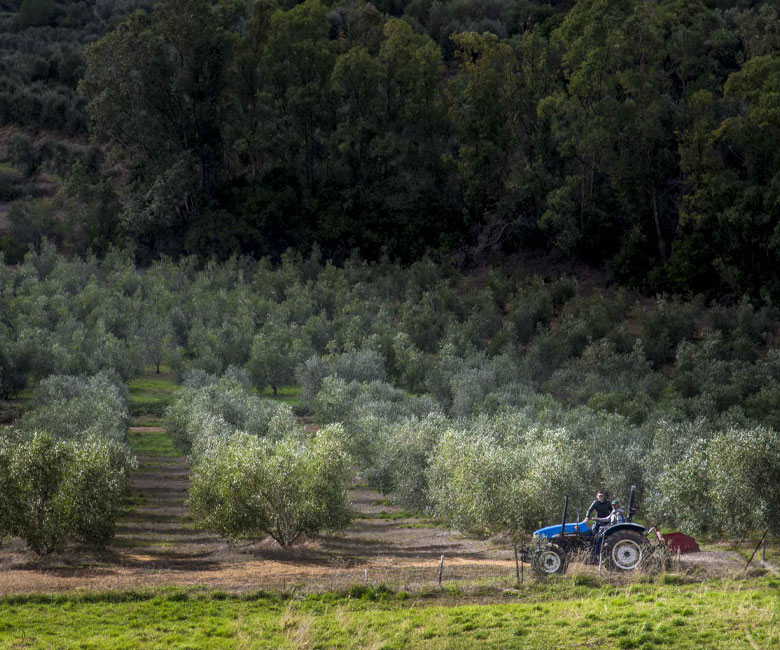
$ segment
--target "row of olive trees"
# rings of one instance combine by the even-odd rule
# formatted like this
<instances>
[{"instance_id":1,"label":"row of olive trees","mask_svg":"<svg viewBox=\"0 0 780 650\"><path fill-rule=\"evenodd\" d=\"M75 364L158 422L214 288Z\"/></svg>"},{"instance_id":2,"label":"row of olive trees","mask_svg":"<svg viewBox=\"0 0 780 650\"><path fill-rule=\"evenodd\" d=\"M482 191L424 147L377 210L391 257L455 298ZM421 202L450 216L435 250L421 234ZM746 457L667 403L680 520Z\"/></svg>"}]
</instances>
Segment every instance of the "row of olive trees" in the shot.
<instances>
[{"instance_id":1,"label":"row of olive trees","mask_svg":"<svg viewBox=\"0 0 780 650\"><path fill-rule=\"evenodd\" d=\"M13 428L0 430L0 536L20 536L35 553L43 554L62 549L67 542L76 541L102 548L113 539L123 497L128 490L128 473L135 463L126 442L126 432L129 421L124 384L106 373L91 377L51 376L43 381L33 394L32 406Z\"/></svg>"},{"instance_id":2,"label":"row of olive trees","mask_svg":"<svg viewBox=\"0 0 780 650\"><path fill-rule=\"evenodd\" d=\"M619 413L638 423L654 419L716 418L739 411L752 425L775 425L780 419L780 405L774 397L780 377L772 344L776 311L770 306L756 308L748 302L708 308L698 302L680 303L661 299L650 307L621 292L598 291L585 299L570 278L548 281L493 269L477 283L425 260L406 268L392 264L351 262L340 268L321 264L316 254L307 259L289 254L279 266L242 259L200 267L195 260L160 261L141 273L127 254L115 252L104 259L65 260L46 244L15 268L0 267L0 395L18 392L28 377L34 380L56 373L78 374L113 369L126 379L138 374L146 364L170 367L180 376L192 368L219 375L231 366L244 368L257 389L300 383L309 410L325 376L336 375L347 381L385 381L410 392L431 394L447 414L464 417L496 406L497 397L509 383L517 383L573 406L587 404L596 410Z\"/></svg>"},{"instance_id":3,"label":"row of olive trees","mask_svg":"<svg viewBox=\"0 0 780 650\"><path fill-rule=\"evenodd\" d=\"M189 505L193 514L202 525L229 539L252 536L269 535L281 546L289 546L301 536L343 528L350 520L351 513L346 494L349 477L349 457L345 450L341 426L329 426L310 436L297 422L288 406L254 396L241 372L230 372L220 379L201 372L188 376L175 404L167 412L167 425L177 444L190 453L192 469Z\"/></svg>"},{"instance_id":4,"label":"row of olive trees","mask_svg":"<svg viewBox=\"0 0 780 650\"><path fill-rule=\"evenodd\" d=\"M588 407L566 408L550 397L510 385L501 391L514 393L513 404L472 418L448 419L434 402L396 393L392 387L379 383L346 382L336 377L328 377L314 401L315 413L322 422L341 421L354 458L371 484L411 510L428 512L463 530L490 533L506 532L516 537L558 517L564 493L571 495L574 510L586 506L596 489L604 488L617 497L627 498L631 484L639 487L641 517L653 523L680 527L689 532L739 536L758 529L780 530L780 511L777 507L777 478L780 474L780 439L775 429L750 427L728 415L717 420L701 418L693 423L654 419L639 426L620 415L600 412Z\"/></svg>"},{"instance_id":5,"label":"row of olive trees","mask_svg":"<svg viewBox=\"0 0 780 650\"><path fill-rule=\"evenodd\" d=\"M549 281L491 270L477 280L458 276L426 259L406 268L387 263L365 264L353 260L341 268L288 254L278 266L242 259L201 267L195 260L162 261L140 272L127 254L115 252L104 259L66 260L46 246L14 268L0 266L0 376L13 394L29 376L37 380L53 372L99 371L110 367L127 379L148 363L165 363L196 384L228 369L245 388L300 382L305 404L323 422L344 422L347 449L381 486L395 453L388 430L407 418L425 419L431 413L448 418L439 431L472 431L472 422L497 420L507 413L526 413L518 431L563 430L573 444L584 444L590 464L582 479L584 493L603 482L619 495L636 482L650 495L661 472L647 464L663 430L702 419L707 443L718 431L776 426L780 417L780 357L772 343L777 314L771 306L756 308L748 302L707 308L699 302L677 303L661 299L648 306L621 292L598 291L586 299L570 279ZM220 439L256 425L239 418L240 409L217 419L203 417L185 431L196 432L201 427ZM474 431L515 461L512 473L520 477L533 470L513 450L536 441L519 442ZM397 479L406 486L430 474L432 447L408 452L426 463L416 478ZM185 446L194 443L198 434L176 434ZM413 492L427 497L423 507L432 507L428 487ZM546 491L558 500L566 484ZM252 434L267 438L265 429ZM195 410L210 413L208 405Z\"/></svg>"},{"instance_id":6,"label":"row of olive trees","mask_svg":"<svg viewBox=\"0 0 780 650\"><path fill-rule=\"evenodd\" d=\"M436 401L395 393L392 387L378 383L363 384L327 377L315 401L315 415L323 422L340 419L353 455L370 484L411 510L427 512L465 531L488 533L507 532L516 537L535 528L539 522L560 509L563 493L568 493L576 504L584 505L590 492L602 484L615 493L627 493L631 484L642 480L640 451L621 427L626 423L620 416L598 413L586 408L569 410L549 397L516 388L518 401L525 404L474 417L454 419L446 416Z\"/></svg>"}]
</instances>

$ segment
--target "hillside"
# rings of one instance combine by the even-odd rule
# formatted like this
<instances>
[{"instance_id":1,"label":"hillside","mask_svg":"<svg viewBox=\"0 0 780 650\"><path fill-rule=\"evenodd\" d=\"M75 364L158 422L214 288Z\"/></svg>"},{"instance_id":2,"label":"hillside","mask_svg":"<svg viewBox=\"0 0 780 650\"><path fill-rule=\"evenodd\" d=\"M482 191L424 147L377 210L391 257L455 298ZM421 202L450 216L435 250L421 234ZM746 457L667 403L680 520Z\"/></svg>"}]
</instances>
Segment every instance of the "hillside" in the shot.
<instances>
[{"instance_id":1,"label":"hillside","mask_svg":"<svg viewBox=\"0 0 780 650\"><path fill-rule=\"evenodd\" d=\"M63 251L103 253L112 242L133 246L144 264L162 254L225 259L232 254L278 257L290 247L307 255L315 244L338 264L354 253L368 260L385 256L409 263L426 253L469 267L527 250L582 260L651 295L660 291L737 300L746 293L760 302L775 296L778 152L777 109L774 100L780 42L777 11L771 2L703 2L553 3L534 1L339 3L265 1L247 5L188 0L166 0L131 18L127 13L144 3L107 2L90 11L80 3L27 0L0 20L0 50L8 53L0 70L0 124L23 126L37 144L42 130L80 139L88 133L121 165L123 182L102 166L103 155L54 157L50 162L64 180L79 158L78 206L69 208L68 237L45 225ZM19 231L5 241L4 250L16 260L39 236ZM33 204L27 222L53 221ZM35 147L32 158L49 156Z\"/></svg>"}]
</instances>

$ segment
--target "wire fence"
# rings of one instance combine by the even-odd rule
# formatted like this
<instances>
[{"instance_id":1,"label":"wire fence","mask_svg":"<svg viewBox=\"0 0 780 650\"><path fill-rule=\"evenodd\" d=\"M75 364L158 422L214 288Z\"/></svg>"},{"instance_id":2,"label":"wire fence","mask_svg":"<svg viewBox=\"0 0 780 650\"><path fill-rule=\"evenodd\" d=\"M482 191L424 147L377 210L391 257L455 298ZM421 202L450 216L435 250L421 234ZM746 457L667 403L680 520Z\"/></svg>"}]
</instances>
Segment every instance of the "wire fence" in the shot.
<instances>
[{"instance_id":1,"label":"wire fence","mask_svg":"<svg viewBox=\"0 0 780 650\"><path fill-rule=\"evenodd\" d=\"M332 566L319 574L309 573L296 576L288 575L281 580L275 580L270 576L267 586L272 588L313 592L348 590L357 586L386 587L395 591L415 592L454 589L463 593L530 588L539 580L547 580L550 576L540 576L534 572L530 559L530 550L518 544L485 549L470 555L441 553L436 556L427 555L402 561L395 557L377 556L369 561L341 568ZM587 551L572 554L567 559L565 573L590 584L632 582L655 577L683 575L692 580L726 577L737 578L744 576L745 563L740 555L717 551L688 554L667 553L658 548L636 571L615 571L608 569L606 560L601 562ZM758 575L765 571L774 572L773 565L768 561L756 562L748 575ZM527 553L523 562L523 551Z\"/></svg>"}]
</instances>

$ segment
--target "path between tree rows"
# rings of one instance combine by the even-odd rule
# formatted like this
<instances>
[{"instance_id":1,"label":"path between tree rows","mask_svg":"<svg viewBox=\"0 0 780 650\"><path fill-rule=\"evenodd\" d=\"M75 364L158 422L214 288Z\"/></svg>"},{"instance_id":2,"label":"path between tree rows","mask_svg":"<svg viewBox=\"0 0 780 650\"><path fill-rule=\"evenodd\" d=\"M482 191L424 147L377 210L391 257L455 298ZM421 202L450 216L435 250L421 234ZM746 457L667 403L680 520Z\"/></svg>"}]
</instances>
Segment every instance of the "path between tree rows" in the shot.
<instances>
[{"instance_id":1,"label":"path between tree rows","mask_svg":"<svg viewBox=\"0 0 780 650\"><path fill-rule=\"evenodd\" d=\"M160 427L130 427L131 438L135 444L138 467L131 477L132 495L128 509L118 523L116 540L102 552L82 548L40 559L25 549L20 539L0 547L0 594L66 590L78 588L107 590L166 585L205 585L230 591L289 588L309 591L342 588L358 583L387 583L396 587L412 589L436 584L441 554L445 556L444 581L463 580L475 583L500 579L512 585L515 568L512 550L505 546L497 550L490 540L475 540L404 513L400 508L387 503L380 493L358 485L349 491L355 514L352 524L339 534L308 539L290 549L281 549L272 540L250 541L228 544L213 533L198 528L190 518L186 500L189 483L189 467L186 457L142 454L146 439L166 433Z\"/></svg>"},{"instance_id":2,"label":"path between tree rows","mask_svg":"<svg viewBox=\"0 0 780 650\"><path fill-rule=\"evenodd\" d=\"M506 542L470 539L454 531L435 526L428 520L411 517L369 488L355 485L349 493L356 516L350 526L339 534L307 539L290 549L281 549L270 539L229 544L211 532L200 529L190 517L186 501L190 469L186 458L177 455L165 430L158 427L131 427L130 433L139 465L131 478L132 496L118 524L115 542L103 552L81 547L41 559L25 549L20 539L0 547L0 594L61 591L79 588L103 590L173 585L187 586L202 585L232 591L250 591L260 589L330 590L366 583L386 583L398 588L414 589L437 584L440 556L445 555L443 578L448 583L455 581L472 586L499 581L513 587L515 570L513 552ZM739 555L728 550L685 555L685 566L695 565L708 574L737 573L745 563ZM160 448L161 441L170 455L152 455L142 450ZM768 564L767 569L776 573L776 568Z\"/></svg>"}]
</instances>

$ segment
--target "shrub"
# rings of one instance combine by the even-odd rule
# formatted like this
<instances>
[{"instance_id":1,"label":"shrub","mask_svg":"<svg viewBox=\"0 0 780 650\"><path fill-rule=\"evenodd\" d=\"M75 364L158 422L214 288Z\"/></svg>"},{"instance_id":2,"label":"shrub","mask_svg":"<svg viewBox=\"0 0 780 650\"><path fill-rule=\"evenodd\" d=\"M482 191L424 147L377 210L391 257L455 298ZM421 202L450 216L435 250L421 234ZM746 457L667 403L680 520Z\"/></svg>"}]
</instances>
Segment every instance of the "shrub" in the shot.
<instances>
[{"instance_id":1,"label":"shrub","mask_svg":"<svg viewBox=\"0 0 780 650\"><path fill-rule=\"evenodd\" d=\"M207 444L211 437L225 437L239 430L257 437L282 437L296 428L296 421L289 406L268 400L263 400L252 394L248 386L238 378L227 375L219 380L202 372L198 371L187 376L187 384L179 391L176 401L166 410L166 423L168 431L177 446L186 453L192 452L197 455L200 442ZM198 388L190 387L194 383Z\"/></svg>"},{"instance_id":2,"label":"shrub","mask_svg":"<svg viewBox=\"0 0 780 650\"><path fill-rule=\"evenodd\" d=\"M466 417L471 415L476 405L482 402L488 393L495 389L498 383L495 369L489 364L478 364L461 370L451 379L452 403L451 411L454 417Z\"/></svg>"},{"instance_id":3,"label":"shrub","mask_svg":"<svg viewBox=\"0 0 780 650\"><path fill-rule=\"evenodd\" d=\"M492 349L493 343L501 329L503 324L501 312L494 303L492 294L487 290L479 290L468 293L464 297L465 306L468 311L463 322L454 328L450 325L450 329L454 329L457 336L445 335L446 339L456 342L460 340L462 344L471 346L479 350Z\"/></svg>"},{"instance_id":4,"label":"shrub","mask_svg":"<svg viewBox=\"0 0 780 650\"><path fill-rule=\"evenodd\" d=\"M674 352L681 341L692 336L695 328L694 316L698 308L695 303L687 303L659 299L650 311L643 318L643 341L647 355L656 368L673 359Z\"/></svg>"},{"instance_id":5,"label":"shrub","mask_svg":"<svg viewBox=\"0 0 780 650\"><path fill-rule=\"evenodd\" d=\"M501 355L488 359L484 353L477 353L464 358L457 355L452 345L446 345L432 362L432 367L426 378L426 386L438 403L455 417L465 417L471 415L474 410L478 408L488 394L498 388L502 383L511 381L517 373L517 365L509 356Z\"/></svg>"},{"instance_id":6,"label":"shrub","mask_svg":"<svg viewBox=\"0 0 780 650\"><path fill-rule=\"evenodd\" d=\"M383 382L377 381L366 383L355 381L346 381L336 376L326 377L314 401L313 412L318 421L325 423L332 422L342 422L348 419L354 407L359 403L400 403L404 401L405 395L403 391Z\"/></svg>"},{"instance_id":7,"label":"shrub","mask_svg":"<svg viewBox=\"0 0 780 650\"><path fill-rule=\"evenodd\" d=\"M99 374L90 378L70 376L53 375L42 381L33 395L33 408L24 414L18 423L19 430L25 432L46 431L61 439L111 439L121 443L125 442L130 419L128 414L125 387L119 388L109 374Z\"/></svg>"},{"instance_id":8,"label":"shrub","mask_svg":"<svg viewBox=\"0 0 780 650\"><path fill-rule=\"evenodd\" d=\"M536 278L529 286L521 289L512 301L509 311L509 316L516 339L521 343L528 343L535 334L538 328L547 326L553 315L554 304L553 297L549 289L540 278Z\"/></svg>"},{"instance_id":9,"label":"shrub","mask_svg":"<svg viewBox=\"0 0 780 650\"><path fill-rule=\"evenodd\" d=\"M290 546L303 534L309 535L343 528L351 520L346 491L349 477L348 455L344 452L340 427L325 427L310 440L289 436L274 442L239 432L223 440L215 440L202 453L193 468L189 504L194 515L202 524L228 538L268 534L282 547Z\"/></svg>"},{"instance_id":10,"label":"shrub","mask_svg":"<svg viewBox=\"0 0 780 650\"><path fill-rule=\"evenodd\" d=\"M353 350L339 354L332 354L321 357L317 355L310 357L296 369L296 376L302 388L301 397L309 407L313 407L314 400L324 379L329 376L334 375L348 382L371 382L375 381L384 382L387 378L384 358L377 351L370 349Z\"/></svg>"},{"instance_id":11,"label":"shrub","mask_svg":"<svg viewBox=\"0 0 780 650\"><path fill-rule=\"evenodd\" d=\"M427 291L416 301L407 300L401 307L400 321L400 330L408 335L414 346L424 352L431 353L435 352L438 347L447 323L447 309L440 309L434 292Z\"/></svg>"},{"instance_id":12,"label":"shrub","mask_svg":"<svg viewBox=\"0 0 780 650\"><path fill-rule=\"evenodd\" d=\"M311 410L315 398L321 386L323 381L329 374L329 369L322 356L314 355L307 359L295 369L295 375L298 382L301 386L301 399Z\"/></svg>"},{"instance_id":13,"label":"shrub","mask_svg":"<svg viewBox=\"0 0 780 650\"><path fill-rule=\"evenodd\" d=\"M395 361L395 374L394 378L401 386L413 392L422 392L424 389L426 377L430 370L432 356L424 353L413 344L408 334L399 331L395 336L392 343L393 356Z\"/></svg>"},{"instance_id":14,"label":"shrub","mask_svg":"<svg viewBox=\"0 0 780 650\"><path fill-rule=\"evenodd\" d=\"M48 25L55 19L57 12L57 8L54 0L22 0L16 20L17 26L20 30L33 26L43 26Z\"/></svg>"},{"instance_id":15,"label":"shrub","mask_svg":"<svg viewBox=\"0 0 780 650\"><path fill-rule=\"evenodd\" d=\"M642 342L638 340L630 354L619 354L611 340L601 339L587 347L580 358L568 361L545 383L544 388L564 403L575 405L587 404L595 409L617 412L627 417L635 423L640 423L649 415L666 384L665 378L652 370L646 358Z\"/></svg>"},{"instance_id":16,"label":"shrub","mask_svg":"<svg viewBox=\"0 0 780 650\"><path fill-rule=\"evenodd\" d=\"M436 516L450 522L460 530L490 533L507 531L515 536L528 528L527 521L537 521L539 513L522 481L523 471L522 455L518 450L501 448L485 436L473 436L464 431L448 430L442 436L433 454L428 474L428 483L430 487L430 498Z\"/></svg>"},{"instance_id":17,"label":"shrub","mask_svg":"<svg viewBox=\"0 0 780 650\"><path fill-rule=\"evenodd\" d=\"M275 323L270 325L266 324L253 340L247 367L254 383L261 390L270 385L275 396L278 388L292 383L295 378L295 368L312 352L301 337L297 327L292 324Z\"/></svg>"},{"instance_id":18,"label":"shrub","mask_svg":"<svg viewBox=\"0 0 780 650\"><path fill-rule=\"evenodd\" d=\"M42 381L33 394L32 408L23 415L13 433L0 433L0 470L4 473L0 483L0 530L23 538L37 554L59 550L71 538L103 548L113 537L123 495L127 487L127 475L134 462L125 443L129 421L126 389L116 374L103 373L92 377L52 376Z\"/></svg>"},{"instance_id":19,"label":"shrub","mask_svg":"<svg viewBox=\"0 0 780 650\"><path fill-rule=\"evenodd\" d=\"M29 178L35 175L42 163L40 153L36 151L35 147L28 137L22 135L18 135L13 138L9 148L9 153L14 164L21 169L25 177Z\"/></svg>"},{"instance_id":20,"label":"shrub","mask_svg":"<svg viewBox=\"0 0 780 650\"><path fill-rule=\"evenodd\" d=\"M719 527L717 521L718 514L714 511L710 497L712 488L711 471L707 450L709 441L713 435L711 426L703 420L691 423L679 424L660 422L655 425L653 445L644 462L646 475L649 486L646 510L648 518L655 524L666 524L679 527L690 533L716 531Z\"/></svg>"},{"instance_id":21,"label":"shrub","mask_svg":"<svg viewBox=\"0 0 780 650\"><path fill-rule=\"evenodd\" d=\"M35 432L24 436L0 438L0 506L0 533L22 537L35 553L44 554L59 550L70 538L100 547L105 546L113 537L123 495L127 485L127 471L131 465L124 447L114 440L93 436L80 440L61 440L47 432Z\"/></svg>"},{"instance_id":22,"label":"shrub","mask_svg":"<svg viewBox=\"0 0 780 650\"><path fill-rule=\"evenodd\" d=\"M423 418L413 417L394 424L375 428L372 433L377 445L371 458L371 463L366 472L369 483L376 487L386 494L391 494L395 500L404 507L414 511L424 511L430 507L428 475L429 458L442 433L447 427L447 421L441 414L432 413Z\"/></svg>"},{"instance_id":23,"label":"shrub","mask_svg":"<svg viewBox=\"0 0 780 650\"><path fill-rule=\"evenodd\" d=\"M751 429L730 427L715 437L709 446L708 453L712 479L712 497L714 509L718 514L723 531L733 534L743 535L751 531L768 528L773 535L780 532L780 435L777 430L763 427Z\"/></svg>"},{"instance_id":24,"label":"shrub","mask_svg":"<svg viewBox=\"0 0 780 650\"><path fill-rule=\"evenodd\" d=\"M582 477L587 475L584 448L561 428L537 427L518 432L515 440L508 443L499 443L491 433L451 429L444 433L431 456L428 480L434 513L462 530L473 530L485 533L508 532L513 538L533 529L540 520L559 508L563 494L568 493L575 502L585 502L587 487Z\"/></svg>"},{"instance_id":25,"label":"shrub","mask_svg":"<svg viewBox=\"0 0 780 650\"><path fill-rule=\"evenodd\" d=\"M715 305L711 311L713 328L722 335L727 346L730 357L745 361L755 361L759 346L764 343L772 332L777 316L775 311L770 305L755 309L746 295L736 306L729 306Z\"/></svg>"},{"instance_id":26,"label":"shrub","mask_svg":"<svg viewBox=\"0 0 780 650\"><path fill-rule=\"evenodd\" d=\"M23 389L27 381L26 368L26 364L20 353L18 345L15 345L10 334L9 330L0 323L0 400L11 396Z\"/></svg>"},{"instance_id":27,"label":"shrub","mask_svg":"<svg viewBox=\"0 0 780 650\"><path fill-rule=\"evenodd\" d=\"M704 342L696 346L684 340L677 349L677 360L672 377L672 385L681 396L696 402L711 405L712 414L720 414L734 407L740 407L750 402L752 407L756 405L748 399L773 382L771 362L753 364L733 358L720 334L706 337ZM705 415L709 412L701 409L700 414Z\"/></svg>"}]
</instances>

